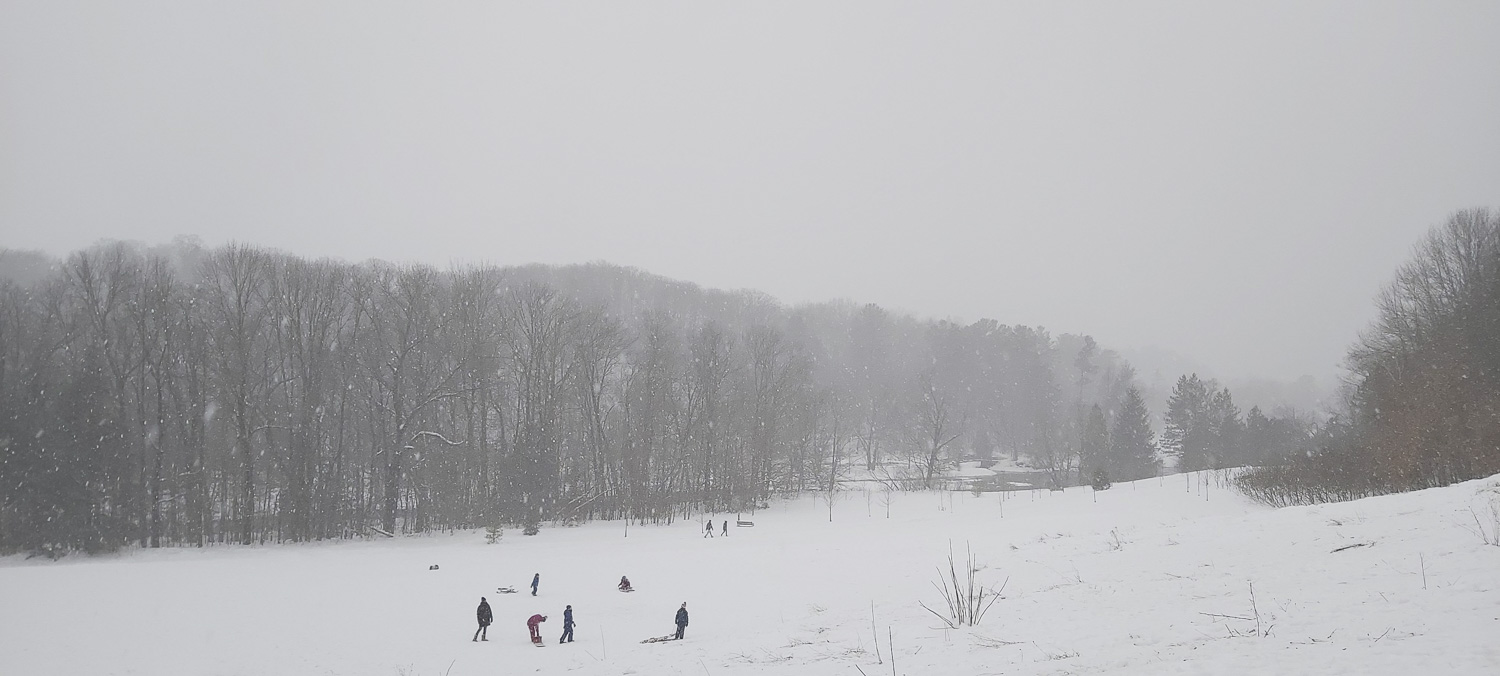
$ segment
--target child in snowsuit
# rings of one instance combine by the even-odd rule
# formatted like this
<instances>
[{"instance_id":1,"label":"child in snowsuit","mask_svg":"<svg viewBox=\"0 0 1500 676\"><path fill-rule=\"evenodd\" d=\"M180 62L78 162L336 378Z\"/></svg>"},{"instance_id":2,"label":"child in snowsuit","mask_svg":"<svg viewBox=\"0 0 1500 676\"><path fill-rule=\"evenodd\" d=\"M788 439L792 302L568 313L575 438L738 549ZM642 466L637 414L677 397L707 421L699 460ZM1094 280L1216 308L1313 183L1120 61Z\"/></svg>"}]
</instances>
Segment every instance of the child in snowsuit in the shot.
<instances>
[{"instance_id":1,"label":"child in snowsuit","mask_svg":"<svg viewBox=\"0 0 1500 676\"><path fill-rule=\"evenodd\" d=\"M531 583L531 595L536 596L539 584L539 573L536 573Z\"/></svg>"},{"instance_id":2,"label":"child in snowsuit","mask_svg":"<svg viewBox=\"0 0 1500 676\"><path fill-rule=\"evenodd\" d=\"M620 591L625 592L633 591L632 586L627 576L622 576L622 577L617 587Z\"/></svg>"},{"instance_id":3,"label":"child in snowsuit","mask_svg":"<svg viewBox=\"0 0 1500 676\"><path fill-rule=\"evenodd\" d=\"M567 605L563 616L564 628L563 633L559 640L559 643L569 642L573 642L573 631L574 623L571 605Z\"/></svg>"},{"instance_id":4,"label":"child in snowsuit","mask_svg":"<svg viewBox=\"0 0 1500 676\"><path fill-rule=\"evenodd\" d=\"M481 635L483 635L483 640L487 641L487 627L492 621L492 610L483 596L477 610L477 617L479 628L477 629L473 641L481 640Z\"/></svg>"},{"instance_id":5,"label":"child in snowsuit","mask_svg":"<svg viewBox=\"0 0 1500 676\"><path fill-rule=\"evenodd\" d=\"M543 643L539 631L539 624L547 620L547 617L539 614L535 614L528 619L527 624L529 630L532 643L539 646Z\"/></svg>"},{"instance_id":6,"label":"child in snowsuit","mask_svg":"<svg viewBox=\"0 0 1500 676\"><path fill-rule=\"evenodd\" d=\"M687 609L684 601L675 616L676 630L675 638L679 640L683 638L685 629L689 622Z\"/></svg>"}]
</instances>

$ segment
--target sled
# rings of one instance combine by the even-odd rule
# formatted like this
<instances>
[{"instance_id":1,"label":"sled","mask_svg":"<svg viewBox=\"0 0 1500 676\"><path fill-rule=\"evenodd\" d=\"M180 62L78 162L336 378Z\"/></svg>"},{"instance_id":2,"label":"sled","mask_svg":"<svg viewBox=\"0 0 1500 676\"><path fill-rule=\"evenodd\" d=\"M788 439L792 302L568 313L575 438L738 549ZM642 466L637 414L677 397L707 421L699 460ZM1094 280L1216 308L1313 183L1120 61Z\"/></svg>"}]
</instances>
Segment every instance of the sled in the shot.
<instances>
[{"instance_id":1,"label":"sled","mask_svg":"<svg viewBox=\"0 0 1500 676\"><path fill-rule=\"evenodd\" d=\"M626 593L636 591L632 588L628 588L626 589L620 589L619 591L623 593Z\"/></svg>"},{"instance_id":2,"label":"sled","mask_svg":"<svg viewBox=\"0 0 1500 676\"><path fill-rule=\"evenodd\" d=\"M506 594L510 594L517 593L516 589L512 587L498 587L495 593Z\"/></svg>"},{"instance_id":3,"label":"sled","mask_svg":"<svg viewBox=\"0 0 1500 676\"><path fill-rule=\"evenodd\" d=\"M673 634L649 638L641 641L642 644L664 642L677 640L674 634Z\"/></svg>"}]
</instances>

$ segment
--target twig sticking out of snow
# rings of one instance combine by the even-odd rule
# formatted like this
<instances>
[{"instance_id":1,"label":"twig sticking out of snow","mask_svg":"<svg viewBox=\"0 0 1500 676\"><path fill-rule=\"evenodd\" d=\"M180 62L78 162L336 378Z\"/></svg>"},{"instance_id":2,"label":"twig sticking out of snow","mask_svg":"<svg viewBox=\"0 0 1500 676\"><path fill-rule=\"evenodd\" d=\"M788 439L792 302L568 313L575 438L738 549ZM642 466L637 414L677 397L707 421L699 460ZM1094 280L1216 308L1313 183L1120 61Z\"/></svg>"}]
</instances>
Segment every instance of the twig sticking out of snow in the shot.
<instances>
[{"instance_id":1,"label":"twig sticking out of snow","mask_svg":"<svg viewBox=\"0 0 1500 676\"><path fill-rule=\"evenodd\" d=\"M1008 641L996 638L975 634L970 637L974 643L982 647L993 648L1009 646L1022 644L1024 642L1018 641Z\"/></svg>"},{"instance_id":2,"label":"twig sticking out of snow","mask_svg":"<svg viewBox=\"0 0 1500 676\"><path fill-rule=\"evenodd\" d=\"M1275 624L1263 626L1261 616L1258 610L1258 605L1252 581L1249 585L1249 591L1252 613L1249 617L1219 613L1200 612L1200 614L1215 618L1222 618L1255 623L1254 635L1258 637L1268 637ZM1249 633L1228 628L1230 635L1235 636L1242 636Z\"/></svg>"},{"instance_id":3,"label":"twig sticking out of snow","mask_svg":"<svg viewBox=\"0 0 1500 676\"><path fill-rule=\"evenodd\" d=\"M1251 617L1246 617L1216 613L1200 612L1200 614L1214 618L1222 618L1246 621L1254 621L1255 618Z\"/></svg>"},{"instance_id":4,"label":"twig sticking out of snow","mask_svg":"<svg viewBox=\"0 0 1500 676\"><path fill-rule=\"evenodd\" d=\"M1469 509L1476 525L1476 531L1484 544L1492 546L1500 546L1500 498L1490 498L1491 524L1489 528L1485 526L1478 513L1471 504Z\"/></svg>"},{"instance_id":5,"label":"twig sticking out of snow","mask_svg":"<svg viewBox=\"0 0 1500 676\"><path fill-rule=\"evenodd\" d=\"M893 634L890 626L888 624L888 644L889 652L892 656L892 676L896 676L896 658L893 643Z\"/></svg>"}]
</instances>

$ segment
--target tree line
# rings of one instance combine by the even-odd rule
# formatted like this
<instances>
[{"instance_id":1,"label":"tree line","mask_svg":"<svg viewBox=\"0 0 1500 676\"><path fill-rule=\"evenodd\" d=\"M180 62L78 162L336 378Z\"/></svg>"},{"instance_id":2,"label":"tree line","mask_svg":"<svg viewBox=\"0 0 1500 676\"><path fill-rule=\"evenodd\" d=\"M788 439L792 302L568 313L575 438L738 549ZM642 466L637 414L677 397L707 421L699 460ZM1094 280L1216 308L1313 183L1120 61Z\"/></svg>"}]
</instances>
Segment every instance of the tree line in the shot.
<instances>
[{"instance_id":1,"label":"tree line","mask_svg":"<svg viewBox=\"0 0 1500 676\"><path fill-rule=\"evenodd\" d=\"M1308 452L1287 454L1257 470L1240 475L1239 484L1246 492L1272 504L1303 504L1439 486L1500 473L1500 215L1482 208L1457 212L1423 238L1377 299L1378 316L1351 349L1348 358L1348 396L1342 411L1321 430Z\"/></svg>"},{"instance_id":2,"label":"tree line","mask_svg":"<svg viewBox=\"0 0 1500 676\"><path fill-rule=\"evenodd\" d=\"M852 475L930 488L958 459L1001 457L1044 470L1055 485L1082 484L1098 473L1129 480L1160 470L1151 418L1127 362L1089 337L994 322L921 321L871 305L832 303L787 308L759 293L712 291L615 266L453 267L312 260L240 244L211 249L186 241L158 248L109 242L45 265L16 252L0 252L27 272L0 283L0 551L57 551L341 538L513 524L527 528L596 518L664 522L700 511L752 510L777 493L835 489Z\"/></svg>"},{"instance_id":3,"label":"tree line","mask_svg":"<svg viewBox=\"0 0 1500 676\"><path fill-rule=\"evenodd\" d=\"M1316 431L1318 421L1289 411L1268 415L1257 406L1242 414L1229 390L1213 381L1200 379L1196 373L1182 376L1177 380L1167 403L1161 444L1164 451L1176 459L1178 469L1185 472L1233 467L1256 466L1303 451Z\"/></svg>"}]
</instances>

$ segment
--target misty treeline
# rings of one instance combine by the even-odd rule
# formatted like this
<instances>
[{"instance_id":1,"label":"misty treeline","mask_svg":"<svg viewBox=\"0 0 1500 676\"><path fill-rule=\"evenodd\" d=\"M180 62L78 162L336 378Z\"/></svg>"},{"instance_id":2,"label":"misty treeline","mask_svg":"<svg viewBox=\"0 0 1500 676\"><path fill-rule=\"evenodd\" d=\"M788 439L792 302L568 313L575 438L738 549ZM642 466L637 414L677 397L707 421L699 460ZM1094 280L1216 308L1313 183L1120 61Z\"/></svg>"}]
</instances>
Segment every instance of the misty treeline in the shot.
<instances>
[{"instance_id":1,"label":"misty treeline","mask_svg":"<svg viewBox=\"0 0 1500 676\"><path fill-rule=\"evenodd\" d=\"M1260 465L1303 451L1318 428L1317 421L1290 413L1268 416L1257 406L1242 414L1228 389L1220 386L1214 381L1200 379L1195 373L1178 378L1167 402L1161 448L1176 460L1177 470L1186 471Z\"/></svg>"},{"instance_id":2,"label":"misty treeline","mask_svg":"<svg viewBox=\"0 0 1500 676\"><path fill-rule=\"evenodd\" d=\"M1349 351L1349 393L1344 411L1321 429L1310 453L1294 453L1239 476L1238 485L1253 496L1275 505L1315 503L1438 486L1500 473L1500 213L1479 209L1458 212L1429 232L1378 298L1378 317Z\"/></svg>"},{"instance_id":3,"label":"misty treeline","mask_svg":"<svg viewBox=\"0 0 1500 676\"><path fill-rule=\"evenodd\" d=\"M918 320L870 305L831 303L787 309L759 293L710 291L615 266L456 267L315 261L238 244L209 250L185 240L165 248L106 243L53 263L21 252L0 252L7 279L0 292L0 551L104 550L116 547L324 539L498 525L613 519L665 522L699 511L752 510L777 493L835 489L853 473L897 487L934 486L958 458L1000 456L1043 469L1055 485L1081 483L1102 473L1119 480L1150 476L1160 469L1151 418L1128 363L1090 338L983 320L968 325Z\"/></svg>"}]
</instances>

